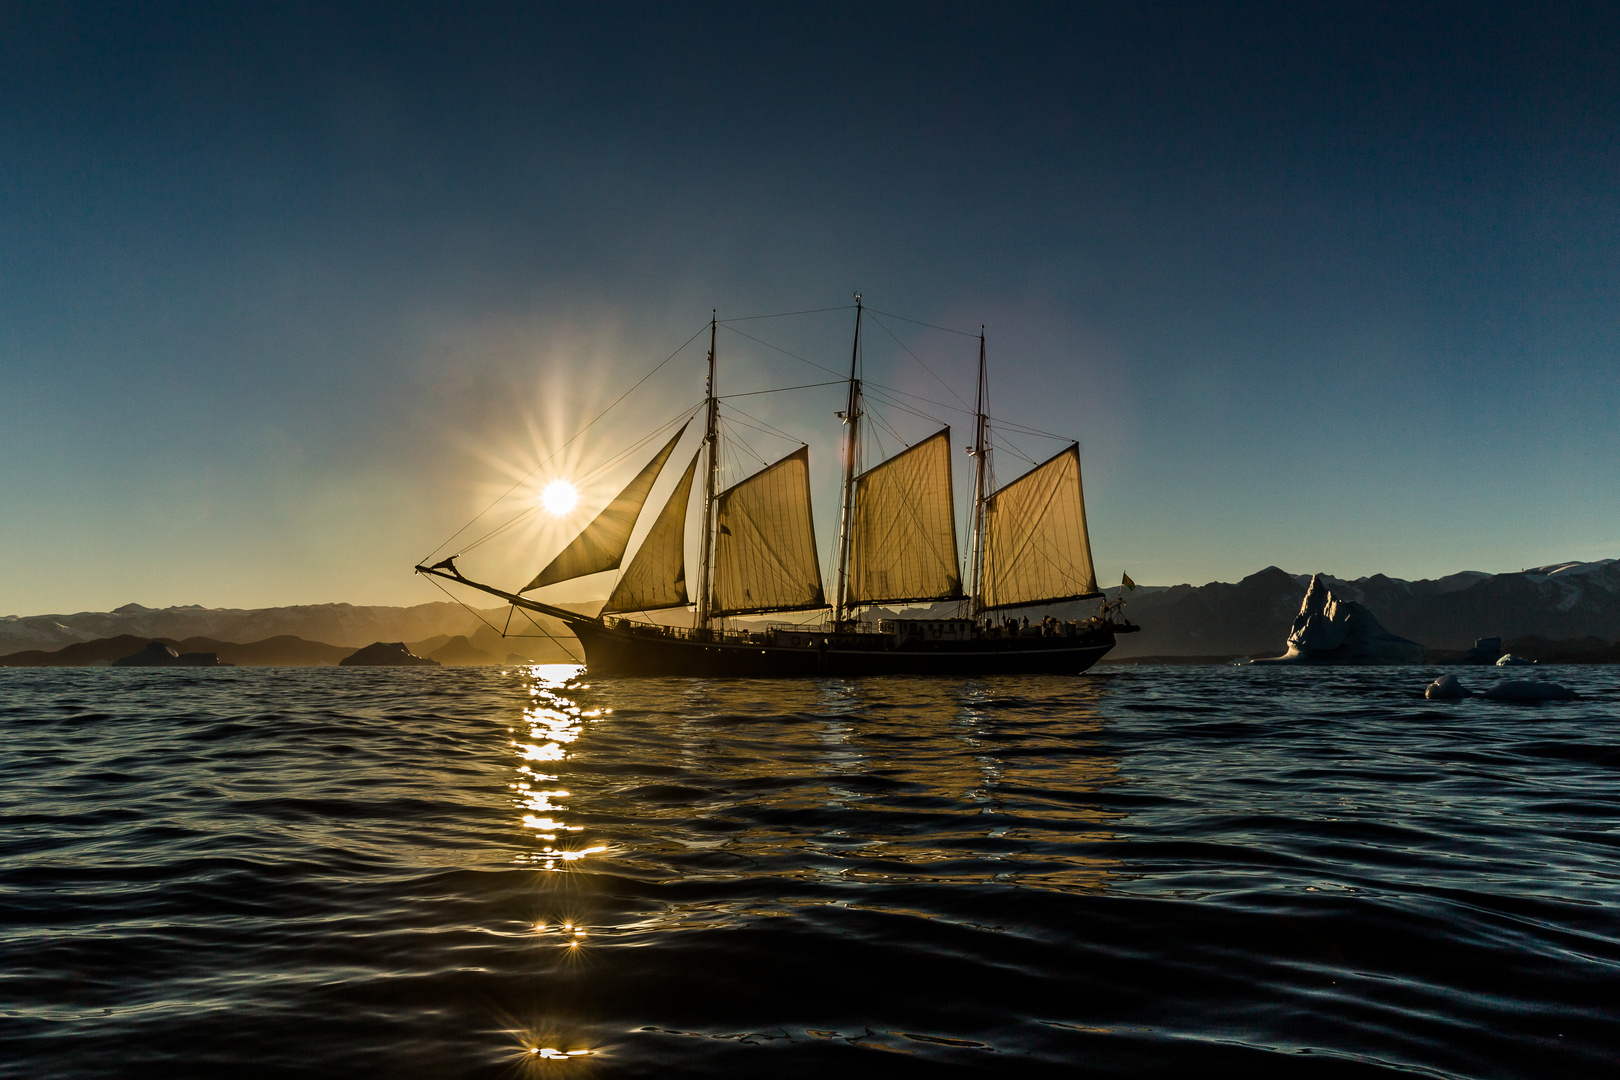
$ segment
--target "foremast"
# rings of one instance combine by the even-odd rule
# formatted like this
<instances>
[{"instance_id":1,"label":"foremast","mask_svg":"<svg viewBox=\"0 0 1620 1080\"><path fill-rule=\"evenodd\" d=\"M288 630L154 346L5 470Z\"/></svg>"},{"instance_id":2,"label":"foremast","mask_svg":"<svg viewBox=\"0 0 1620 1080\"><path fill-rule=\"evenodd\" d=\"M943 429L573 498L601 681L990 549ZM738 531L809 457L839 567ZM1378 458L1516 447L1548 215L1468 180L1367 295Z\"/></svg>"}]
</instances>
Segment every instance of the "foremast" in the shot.
<instances>
[{"instance_id":1,"label":"foremast","mask_svg":"<svg viewBox=\"0 0 1620 1080\"><path fill-rule=\"evenodd\" d=\"M841 507L835 603L833 615L834 629L840 628L848 616L848 577L855 481L858 472L859 424L861 416L861 384L859 378L860 337L863 307L861 294L855 293L857 309L846 410L838 414L845 424L844 453L844 475Z\"/></svg>"},{"instance_id":2,"label":"foremast","mask_svg":"<svg viewBox=\"0 0 1620 1080\"><path fill-rule=\"evenodd\" d=\"M985 498L988 479L988 455L989 451L987 407L988 389L984 327L981 325L977 388L974 419L974 443L970 452L974 459L974 490L970 533L969 600L969 615L975 618L981 613L983 601L982 591L984 550Z\"/></svg>"},{"instance_id":3,"label":"foremast","mask_svg":"<svg viewBox=\"0 0 1620 1080\"><path fill-rule=\"evenodd\" d=\"M700 550L699 584L694 623L696 628L706 629L710 628L712 604L711 598L715 492L718 474L718 399L715 392L717 312L711 311L711 343L708 355L708 369L706 387L706 423L704 445L707 451Z\"/></svg>"}]
</instances>

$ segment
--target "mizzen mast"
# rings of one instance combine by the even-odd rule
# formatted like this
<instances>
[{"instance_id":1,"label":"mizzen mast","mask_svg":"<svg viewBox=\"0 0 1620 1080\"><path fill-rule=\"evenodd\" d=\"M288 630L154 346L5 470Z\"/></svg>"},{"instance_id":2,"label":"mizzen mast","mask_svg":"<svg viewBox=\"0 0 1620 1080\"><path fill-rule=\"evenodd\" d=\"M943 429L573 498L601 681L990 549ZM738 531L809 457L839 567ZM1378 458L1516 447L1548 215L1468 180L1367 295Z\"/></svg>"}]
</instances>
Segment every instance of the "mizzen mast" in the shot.
<instances>
[{"instance_id":1,"label":"mizzen mast","mask_svg":"<svg viewBox=\"0 0 1620 1080\"><path fill-rule=\"evenodd\" d=\"M695 623L698 628L707 629L710 625L713 542L714 536L713 526L715 491L718 473L718 400L715 391L717 312L711 311L711 342L708 358L708 371L706 389L706 426L704 443L708 456L704 490L699 581Z\"/></svg>"},{"instance_id":2,"label":"mizzen mast","mask_svg":"<svg viewBox=\"0 0 1620 1080\"><path fill-rule=\"evenodd\" d=\"M845 423L844 458L844 476L840 524L834 622L836 630L848 616L848 569L851 541L851 528L856 476L858 471L859 425L861 414L861 385L858 376L862 306L861 294L855 293L857 311L846 410L837 414Z\"/></svg>"}]
</instances>

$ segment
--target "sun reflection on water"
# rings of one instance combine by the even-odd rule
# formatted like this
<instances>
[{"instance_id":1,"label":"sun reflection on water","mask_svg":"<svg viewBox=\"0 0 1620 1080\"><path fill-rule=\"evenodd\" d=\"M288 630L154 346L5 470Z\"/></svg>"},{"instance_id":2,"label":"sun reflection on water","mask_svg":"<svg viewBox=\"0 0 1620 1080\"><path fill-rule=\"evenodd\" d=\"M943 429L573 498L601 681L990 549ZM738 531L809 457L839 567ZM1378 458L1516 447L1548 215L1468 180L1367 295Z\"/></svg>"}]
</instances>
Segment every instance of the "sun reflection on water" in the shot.
<instances>
[{"instance_id":1,"label":"sun reflection on water","mask_svg":"<svg viewBox=\"0 0 1620 1080\"><path fill-rule=\"evenodd\" d=\"M582 826L570 824L558 815L569 809L563 801L571 796L567 789L549 786L560 782L561 773L539 771L539 767L556 768L571 756L570 746L580 738L585 723L612 713L610 709L583 709L573 698L574 691L585 688L576 682L583 669L573 665L536 665L526 670L534 679L528 691L532 703L521 712L522 729L513 728L511 745L517 754L519 779L511 785L521 826L531 834L538 846L517 856L518 863L547 871L561 871L584 857L608 850L601 844L578 847L557 847L559 836L584 831Z\"/></svg>"},{"instance_id":2,"label":"sun reflection on water","mask_svg":"<svg viewBox=\"0 0 1620 1080\"><path fill-rule=\"evenodd\" d=\"M658 938L787 918L820 923L880 916L953 924L975 934L1008 932L973 901L987 888L1030 888L1070 895L1106 891L1121 875L1114 825L1124 814L1097 797L1120 779L1120 765L1100 743L1102 686L1044 680L824 680L783 683L718 683L708 680L612 680L593 690L575 666L523 669L523 694L509 715L510 804L524 840L514 863L543 873L528 879L531 905L513 926L544 970L569 979L594 980L621 963L624 950ZM565 1059L611 1056L611 1048L578 1049L582 1028L554 1012L541 1027L512 1027L537 1075ZM690 885L653 896L645 883ZM929 899L917 890L946 885Z\"/></svg>"}]
</instances>

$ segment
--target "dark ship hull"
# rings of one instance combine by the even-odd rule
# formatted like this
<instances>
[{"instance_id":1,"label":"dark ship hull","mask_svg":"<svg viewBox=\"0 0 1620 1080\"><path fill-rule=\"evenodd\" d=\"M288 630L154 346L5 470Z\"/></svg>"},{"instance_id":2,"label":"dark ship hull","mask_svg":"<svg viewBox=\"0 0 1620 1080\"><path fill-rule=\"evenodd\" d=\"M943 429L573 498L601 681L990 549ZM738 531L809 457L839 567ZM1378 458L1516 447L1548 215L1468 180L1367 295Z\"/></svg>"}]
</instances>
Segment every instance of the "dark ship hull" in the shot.
<instances>
[{"instance_id":1,"label":"dark ship hull","mask_svg":"<svg viewBox=\"0 0 1620 1080\"><path fill-rule=\"evenodd\" d=\"M951 641L898 640L889 635L874 633L795 633L786 644L775 635L726 632L663 631L640 623L619 627L592 621L572 623L571 628L583 645L588 673L596 675L780 678L909 675L968 677L1021 674L1077 675L1095 665L1115 644L1113 628L1106 627L1076 636L1023 636Z\"/></svg>"}]
</instances>

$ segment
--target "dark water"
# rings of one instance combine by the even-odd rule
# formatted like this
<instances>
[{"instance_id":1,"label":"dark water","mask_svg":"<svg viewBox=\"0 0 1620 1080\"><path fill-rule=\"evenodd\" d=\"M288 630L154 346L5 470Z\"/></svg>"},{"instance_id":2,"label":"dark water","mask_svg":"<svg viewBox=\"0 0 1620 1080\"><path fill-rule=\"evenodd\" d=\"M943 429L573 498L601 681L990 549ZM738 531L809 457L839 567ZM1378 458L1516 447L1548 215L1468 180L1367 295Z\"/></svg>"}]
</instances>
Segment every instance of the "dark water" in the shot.
<instances>
[{"instance_id":1,"label":"dark water","mask_svg":"<svg viewBox=\"0 0 1620 1080\"><path fill-rule=\"evenodd\" d=\"M1584 700L1535 706L1427 703L1417 696L1432 670L1122 669L1077 678L788 682L557 681L568 669L0 670L0 1075L777 1076L1013 1074L1614 1076L1620 1041L1620 670L1554 669Z\"/></svg>"}]
</instances>

